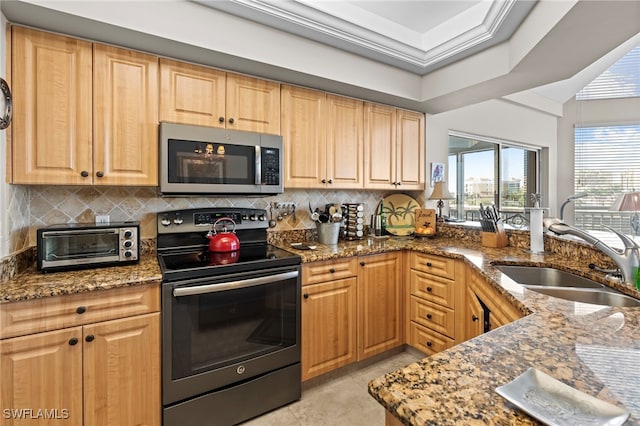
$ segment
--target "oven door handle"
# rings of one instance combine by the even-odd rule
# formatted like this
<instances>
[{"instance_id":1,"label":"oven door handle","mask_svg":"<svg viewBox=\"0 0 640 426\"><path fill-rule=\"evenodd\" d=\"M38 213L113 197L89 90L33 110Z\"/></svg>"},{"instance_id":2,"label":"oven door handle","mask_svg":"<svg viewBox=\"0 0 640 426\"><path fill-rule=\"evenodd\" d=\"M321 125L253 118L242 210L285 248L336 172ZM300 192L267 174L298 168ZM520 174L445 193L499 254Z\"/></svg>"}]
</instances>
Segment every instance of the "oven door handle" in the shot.
<instances>
[{"instance_id":1,"label":"oven door handle","mask_svg":"<svg viewBox=\"0 0 640 426\"><path fill-rule=\"evenodd\" d=\"M211 284L200 286L196 286L180 288L176 288L172 291L174 297L190 296L217 292L245 288L260 285L267 284L289 279L296 278L299 274L298 270L278 274L261 277L216 284Z\"/></svg>"}]
</instances>

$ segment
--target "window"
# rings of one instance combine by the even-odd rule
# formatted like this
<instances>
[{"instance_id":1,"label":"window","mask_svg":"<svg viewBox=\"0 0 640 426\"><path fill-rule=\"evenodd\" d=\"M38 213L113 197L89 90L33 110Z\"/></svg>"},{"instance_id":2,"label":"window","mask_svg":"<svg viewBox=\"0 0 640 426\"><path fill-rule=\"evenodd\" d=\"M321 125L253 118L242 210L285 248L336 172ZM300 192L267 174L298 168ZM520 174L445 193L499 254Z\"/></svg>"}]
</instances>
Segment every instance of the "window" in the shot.
<instances>
[{"instance_id":1,"label":"window","mask_svg":"<svg viewBox=\"0 0 640 426\"><path fill-rule=\"evenodd\" d=\"M525 207L531 206L530 194L538 192L538 150L519 146L509 142L455 133L449 133L448 189L455 198L450 204L450 216L467 220L479 220L479 205L495 205L507 222L515 226L523 226L527 225Z\"/></svg>"},{"instance_id":2,"label":"window","mask_svg":"<svg viewBox=\"0 0 640 426\"><path fill-rule=\"evenodd\" d=\"M575 200L575 225L586 230L603 231L603 224L628 235L640 235L640 225L636 211L613 211L614 202L624 193L640 191L640 115L630 117L621 110L621 118L615 123L602 122L595 126L576 126L574 133L575 155L574 161L575 171L575 180L574 185L576 194L586 192L587 196ZM615 112L618 107L612 99L633 97L640 101L640 45L638 45L575 95L579 111L593 104L598 105L599 100L604 100L609 115L616 119ZM628 112L628 106L621 106L624 112Z\"/></svg>"}]
</instances>

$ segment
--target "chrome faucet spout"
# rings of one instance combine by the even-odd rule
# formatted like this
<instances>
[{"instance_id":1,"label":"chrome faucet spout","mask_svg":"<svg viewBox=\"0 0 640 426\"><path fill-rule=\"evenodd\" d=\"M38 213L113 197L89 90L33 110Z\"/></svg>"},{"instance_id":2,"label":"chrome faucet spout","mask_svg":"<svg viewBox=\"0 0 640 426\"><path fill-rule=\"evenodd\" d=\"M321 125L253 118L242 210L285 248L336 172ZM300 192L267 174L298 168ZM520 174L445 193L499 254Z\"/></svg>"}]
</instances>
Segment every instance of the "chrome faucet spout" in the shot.
<instances>
[{"instance_id":1,"label":"chrome faucet spout","mask_svg":"<svg viewBox=\"0 0 640 426\"><path fill-rule=\"evenodd\" d=\"M625 284L630 284L635 287L635 280L638 268L640 265L640 246L634 240L623 234L607 226L604 227L614 233L621 239L625 246L625 250L619 250L611 247L587 232L563 223L554 223L548 226L549 230L559 235L564 235L566 234L573 235L586 241L613 259L622 275L622 279Z\"/></svg>"}]
</instances>

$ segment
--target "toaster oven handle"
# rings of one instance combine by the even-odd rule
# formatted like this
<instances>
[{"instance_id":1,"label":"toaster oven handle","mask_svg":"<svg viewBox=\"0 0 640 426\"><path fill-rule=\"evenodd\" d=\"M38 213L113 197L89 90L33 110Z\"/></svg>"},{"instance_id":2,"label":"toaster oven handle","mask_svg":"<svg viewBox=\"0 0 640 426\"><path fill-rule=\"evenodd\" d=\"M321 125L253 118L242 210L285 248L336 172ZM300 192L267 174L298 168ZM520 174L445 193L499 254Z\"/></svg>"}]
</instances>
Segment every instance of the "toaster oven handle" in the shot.
<instances>
[{"instance_id":1,"label":"toaster oven handle","mask_svg":"<svg viewBox=\"0 0 640 426\"><path fill-rule=\"evenodd\" d=\"M92 229L61 231L48 231L42 232L42 238L55 237L61 237L79 235L85 235L89 234L94 235L106 235L115 234L119 233L119 229L114 228L110 229L102 229L92 230Z\"/></svg>"},{"instance_id":2,"label":"toaster oven handle","mask_svg":"<svg viewBox=\"0 0 640 426\"><path fill-rule=\"evenodd\" d=\"M261 160L261 146L257 145L255 147L255 174L254 181L255 185L261 185L262 181L262 174L261 167L262 163Z\"/></svg>"},{"instance_id":3,"label":"toaster oven handle","mask_svg":"<svg viewBox=\"0 0 640 426\"><path fill-rule=\"evenodd\" d=\"M281 281L298 277L299 272L297 270L278 274L261 277L216 284L209 284L205 285L180 288L176 288L172 291L174 297L190 296L239 289Z\"/></svg>"}]
</instances>

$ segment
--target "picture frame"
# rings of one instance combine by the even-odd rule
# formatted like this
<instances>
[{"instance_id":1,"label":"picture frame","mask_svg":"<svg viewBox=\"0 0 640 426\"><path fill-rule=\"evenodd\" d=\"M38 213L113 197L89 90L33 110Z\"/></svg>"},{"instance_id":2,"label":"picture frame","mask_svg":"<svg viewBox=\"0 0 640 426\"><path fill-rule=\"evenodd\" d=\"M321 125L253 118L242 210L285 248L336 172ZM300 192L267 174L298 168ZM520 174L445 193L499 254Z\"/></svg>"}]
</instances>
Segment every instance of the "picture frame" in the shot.
<instances>
[{"instance_id":1,"label":"picture frame","mask_svg":"<svg viewBox=\"0 0 640 426\"><path fill-rule=\"evenodd\" d=\"M433 187L436 181L437 182L443 182L444 180L445 174L444 163L432 162L431 165L431 186Z\"/></svg>"}]
</instances>

